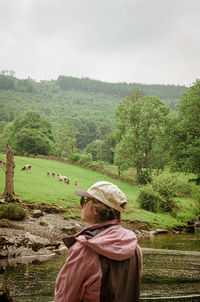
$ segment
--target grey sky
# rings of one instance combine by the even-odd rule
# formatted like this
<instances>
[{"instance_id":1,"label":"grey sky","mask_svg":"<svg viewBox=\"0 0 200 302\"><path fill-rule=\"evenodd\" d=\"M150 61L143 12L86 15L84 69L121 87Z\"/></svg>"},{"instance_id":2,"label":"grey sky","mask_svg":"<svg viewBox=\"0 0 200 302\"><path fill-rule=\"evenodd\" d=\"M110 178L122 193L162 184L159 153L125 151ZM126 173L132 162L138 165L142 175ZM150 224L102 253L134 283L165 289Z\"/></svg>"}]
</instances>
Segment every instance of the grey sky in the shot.
<instances>
[{"instance_id":1,"label":"grey sky","mask_svg":"<svg viewBox=\"0 0 200 302\"><path fill-rule=\"evenodd\" d=\"M14 70L18 78L25 78L30 77L36 80L56 79L59 74L78 77L87 77L109 82L134 82L152 84L169 84L192 85L200 75L200 0L0 0L0 70Z\"/></svg>"}]
</instances>

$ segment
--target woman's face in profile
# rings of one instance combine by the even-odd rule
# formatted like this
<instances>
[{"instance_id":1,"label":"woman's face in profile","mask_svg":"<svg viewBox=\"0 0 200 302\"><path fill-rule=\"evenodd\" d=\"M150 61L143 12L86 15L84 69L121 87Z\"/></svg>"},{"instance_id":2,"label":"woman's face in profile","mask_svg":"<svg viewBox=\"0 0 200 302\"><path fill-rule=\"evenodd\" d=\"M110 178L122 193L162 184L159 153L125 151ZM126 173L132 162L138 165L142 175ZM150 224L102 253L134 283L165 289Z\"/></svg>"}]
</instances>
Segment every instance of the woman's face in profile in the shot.
<instances>
[{"instance_id":1,"label":"woman's face in profile","mask_svg":"<svg viewBox=\"0 0 200 302\"><path fill-rule=\"evenodd\" d=\"M93 204L92 200L86 200L86 202L82 204L82 220L85 222L92 224L96 223L97 215L97 214L93 205Z\"/></svg>"}]
</instances>

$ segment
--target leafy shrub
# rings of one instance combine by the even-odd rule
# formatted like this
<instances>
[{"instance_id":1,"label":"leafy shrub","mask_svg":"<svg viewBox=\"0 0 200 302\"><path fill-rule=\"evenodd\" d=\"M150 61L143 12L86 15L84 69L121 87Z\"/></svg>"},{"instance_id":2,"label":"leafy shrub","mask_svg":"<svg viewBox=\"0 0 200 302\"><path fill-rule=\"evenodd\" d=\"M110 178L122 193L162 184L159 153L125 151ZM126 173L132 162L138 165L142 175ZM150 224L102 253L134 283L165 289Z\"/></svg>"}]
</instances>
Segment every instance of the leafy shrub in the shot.
<instances>
[{"instance_id":1,"label":"leafy shrub","mask_svg":"<svg viewBox=\"0 0 200 302\"><path fill-rule=\"evenodd\" d=\"M155 213L158 211L160 204L162 200L162 198L159 193L154 190L151 184L140 189L140 193L137 200L139 203L141 208L142 208L148 211L155 212Z\"/></svg>"},{"instance_id":2,"label":"leafy shrub","mask_svg":"<svg viewBox=\"0 0 200 302\"><path fill-rule=\"evenodd\" d=\"M173 211L175 215L175 212L174 211L179 208L178 207L178 206L176 201L172 199L165 199L163 196L160 203L160 208L167 212L168 212L172 213Z\"/></svg>"},{"instance_id":3,"label":"leafy shrub","mask_svg":"<svg viewBox=\"0 0 200 302\"><path fill-rule=\"evenodd\" d=\"M79 153L72 153L70 156L70 160L71 160L75 162L80 160L81 156L81 154Z\"/></svg>"},{"instance_id":4,"label":"leafy shrub","mask_svg":"<svg viewBox=\"0 0 200 302\"><path fill-rule=\"evenodd\" d=\"M161 199L160 204L160 208L168 212L172 212L178 208L176 201L173 200L173 197L177 195L177 178L167 171L165 171L161 174L153 177L153 181L152 185L154 190L158 192L162 198Z\"/></svg>"},{"instance_id":5,"label":"leafy shrub","mask_svg":"<svg viewBox=\"0 0 200 302\"><path fill-rule=\"evenodd\" d=\"M86 153L82 154L78 162L80 164L84 166L87 166L89 162L90 164L92 160L92 155L90 153L86 154L84 154Z\"/></svg>"},{"instance_id":6,"label":"leafy shrub","mask_svg":"<svg viewBox=\"0 0 200 302\"><path fill-rule=\"evenodd\" d=\"M162 196L166 199L169 200L174 196L176 195L176 184L177 180L176 179L173 175L168 172L163 172L162 174L153 177L153 181L152 185L154 190L155 190Z\"/></svg>"},{"instance_id":7,"label":"leafy shrub","mask_svg":"<svg viewBox=\"0 0 200 302\"><path fill-rule=\"evenodd\" d=\"M23 220L26 216L27 215L25 209L21 206L14 203L10 204L4 204L0 205L0 217L1 219L18 220Z\"/></svg>"},{"instance_id":8,"label":"leafy shrub","mask_svg":"<svg viewBox=\"0 0 200 302\"><path fill-rule=\"evenodd\" d=\"M148 170L144 169L142 171L143 175L139 174L137 174L136 179L136 181L140 184L147 184L148 182L151 183L151 178L149 174Z\"/></svg>"},{"instance_id":9,"label":"leafy shrub","mask_svg":"<svg viewBox=\"0 0 200 302\"><path fill-rule=\"evenodd\" d=\"M72 155L71 153L70 160L72 160L74 162L78 162L80 165L87 166L89 162L90 163L92 160L92 155L89 153L85 154L87 153L82 154L78 153L73 153Z\"/></svg>"},{"instance_id":10,"label":"leafy shrub","mask_svg":"<svg viewBox=\"0 0 200 302\"><path fill-rule=\"evenodd\" d=\"M196 201L199 205L200 207L200 187L198 185L194 185L193 183L191 193L192 198L196 200Z\"/></svg>"},{"instance_id":11,"label":"leafy shrub","mask_svg":"<svg viewBox=\"0 0 200 302\"><path fill-rule=\"evenodd\" d=\"M179 197L190 196L191 194L192 189L192 185L187 182L188 181L177 180L176 187L176 191L175 195Z\"/></svg>"}]
</instances>

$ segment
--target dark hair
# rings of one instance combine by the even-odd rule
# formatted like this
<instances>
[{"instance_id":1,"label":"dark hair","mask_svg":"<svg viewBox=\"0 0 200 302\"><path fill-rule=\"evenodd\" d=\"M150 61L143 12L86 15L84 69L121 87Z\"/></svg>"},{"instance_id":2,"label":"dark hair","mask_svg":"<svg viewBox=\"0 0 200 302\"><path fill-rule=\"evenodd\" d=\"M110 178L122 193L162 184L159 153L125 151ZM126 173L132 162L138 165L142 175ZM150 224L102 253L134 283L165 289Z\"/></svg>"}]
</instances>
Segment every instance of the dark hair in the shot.
<instances>
[{"instance_id":1,"label":"dark hair","mask_svg":"<svg viewBox=\"0 0 200 302\"><path fill-rule=\"evenodd\" d=\"M97 213L97 223L99 223L110 220L117 219L120 221L121 219L121 215L120 211L119 211L104 204L98 200L94 198L92 198L92 204L95 209L95 210Z\"/></svg>"}]
</instances>

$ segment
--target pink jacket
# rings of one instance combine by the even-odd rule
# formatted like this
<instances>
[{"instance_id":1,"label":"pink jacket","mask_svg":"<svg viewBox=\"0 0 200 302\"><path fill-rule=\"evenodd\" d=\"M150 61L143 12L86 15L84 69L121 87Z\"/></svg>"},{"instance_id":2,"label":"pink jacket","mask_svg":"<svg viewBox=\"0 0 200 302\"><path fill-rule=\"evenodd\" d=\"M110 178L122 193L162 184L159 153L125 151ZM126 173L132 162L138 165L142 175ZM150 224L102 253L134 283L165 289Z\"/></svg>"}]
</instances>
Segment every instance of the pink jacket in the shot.
<instances>
[{"instance_id":1,"label":"pink jacket","mask_svg":"<svg viewBox=\"0 0 200 302\"><path fill-rule=\"evenodd\" d=\"M67 260L58 275L56 283L54 302L97 302L101 301L105 302L120 301L118 302L139 301L140 284L142 273L142 255L141 250L137 243L136 235L131 231L124 228L119 225L117 220L112 220L100 224L96 224L88 227L73 236L70 236L64 239L65 244L70 247ZM87 232L97 232L93 237L87 238ZM126 264L128 268L125 273L122 272ZM113 273L111 267L108 271L108 266L114 265ZM128 274L126 272L132 269L134 271ZM126 285L123 284L126 279Z\"/></svg>"}]
</instances>

